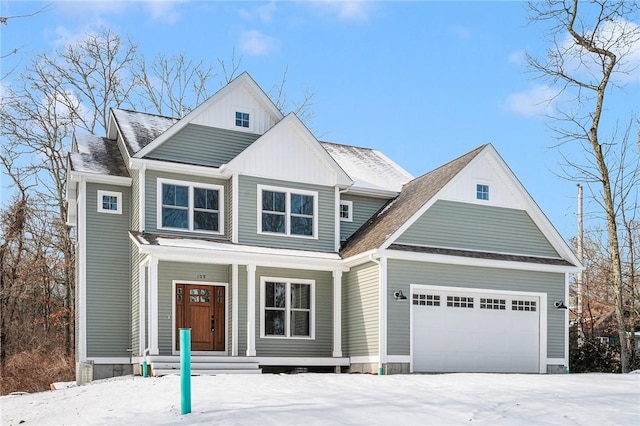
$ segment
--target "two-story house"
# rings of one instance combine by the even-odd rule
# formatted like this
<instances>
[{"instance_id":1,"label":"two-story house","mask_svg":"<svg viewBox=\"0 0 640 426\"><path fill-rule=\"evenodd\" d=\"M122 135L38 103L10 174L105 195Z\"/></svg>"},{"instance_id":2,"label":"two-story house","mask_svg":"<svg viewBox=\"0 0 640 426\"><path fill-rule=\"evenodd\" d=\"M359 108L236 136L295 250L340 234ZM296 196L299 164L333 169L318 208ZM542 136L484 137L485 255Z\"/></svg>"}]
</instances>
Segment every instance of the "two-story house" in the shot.
<instances>
[{"instance_id":1,"label":"two-story house","mask_svg":"<svg viewBox=\"0 0 640 426\"><path fill-rule=\"evenodd\" d=\"M482 146L416 179L377 150L318 141L294 113L284 116L249 75L245 72L180 120L121 109L112 109L106 137L76 135L69 159L68 186L69 224L76 227L76 333L78 374L87 380L137 372L145 360L157 376L175 371L179 361L179 328L190 328L194 373L253 372L274 368L320 368L383 374L418 372L564 372L568 365L568 311L555 308L568 298L568 275L580 267L579 261L492 146Z\"/></svg>"}]
</instances>

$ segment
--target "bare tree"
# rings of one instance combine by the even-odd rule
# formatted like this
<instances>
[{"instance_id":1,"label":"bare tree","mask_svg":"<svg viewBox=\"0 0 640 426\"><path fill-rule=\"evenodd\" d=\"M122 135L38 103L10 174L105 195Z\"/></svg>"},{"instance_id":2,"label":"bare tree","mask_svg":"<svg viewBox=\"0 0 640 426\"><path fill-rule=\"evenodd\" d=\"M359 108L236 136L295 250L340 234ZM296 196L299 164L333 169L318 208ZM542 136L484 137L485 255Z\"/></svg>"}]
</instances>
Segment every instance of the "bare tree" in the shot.
<instances>
[{"instance_id":1,"label":"bare tree","mask_svg":"<svg viewBox=\"0 0 640 426\"><path fill-rule=\"evenodd\" d=\"M136 93L140 100L140 104L148 111L153 108L158 114L179 117L187 113L208 98L208 86L210 82L216 75L212 64L205 64L203 60L195 61L186 57L184 53L169 57L163 54L156 56L149 66L144 56L139 56L136 61L136 66L132 68L132 74L137 87Z\"/></svg>"},{"instance_id":2,"label":"bare tree","mask_svg":"<svg viewBox=\"0 0 640 426\"><path fill-rule=\"evenodd\" d=\"M314 112L312 108L314 104L313 100L315 93L309 89L305 89L301 99L297 101L290 102L287 93L287 81L288 67L286 67L283 73L281 81L277 84L274 84L268 94L276 106L282 111L289 111L294 113L308 126L315 116Z\"/></svg>"},{"instance_id":3,"label":"bare tree","mask_svg":"<svg viewBox=\"0 0 640 426\"><path fill-rule=\"evenodd\" d=\"M611 138L603 137L603 124L606 113L605 101L613 94L612 90L624 80L618 79L635 71L631 58L640 41L640 27L636 23L640 10L636 1L619 1L597 0L587 3L576 0L546 0L529 4L533 22L550 23L550 45L542 61L528 54L527 58L530 66L559 89L560 93L556 98L559 105L552 127L557 132L561 147L565 144L580 145L585 156L581 159L573 159L566 155L568 177L586 182L593 195L603 209L606 228L608 256L611 267L611 287L615 296L615 305L621 352L622 371L626 372L628 368L627 329L625 323L625 303L621 249L618 230L621 223L621 200L633 186L628 186L623 189L616 188L614 183L616 170L620 170L620 144L614 132ZM625 185L633 185L633 181L626 180ZM563 106L561 100L567 101Z\"/></svg>"}]
</instances>

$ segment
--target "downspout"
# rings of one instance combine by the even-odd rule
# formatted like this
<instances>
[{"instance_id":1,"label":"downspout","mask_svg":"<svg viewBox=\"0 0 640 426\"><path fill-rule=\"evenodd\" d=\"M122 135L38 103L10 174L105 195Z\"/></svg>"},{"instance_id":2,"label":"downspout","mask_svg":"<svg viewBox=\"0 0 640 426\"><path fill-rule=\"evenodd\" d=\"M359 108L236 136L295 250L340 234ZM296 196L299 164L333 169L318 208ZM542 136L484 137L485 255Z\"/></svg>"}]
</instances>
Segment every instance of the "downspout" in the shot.
<instances>
[{"instance_id":1,"label":"downspout","mask_svg":"<svg viewBox=\"0 0 640 426\"><path fill-rule=\"evenodd\" d=\"M379 376L383 375L383 361L384 339L383 332L384 322L385 302L383 297L385 290L383 285L383 281L382 277L383 273L382 268L382 264L379 260L375 259L373 253L369 253L369 260L378 265L379 271L379 331L378 329L379 337L379 345L378 368L378 374Z\"/></svg>"}]
</instances>

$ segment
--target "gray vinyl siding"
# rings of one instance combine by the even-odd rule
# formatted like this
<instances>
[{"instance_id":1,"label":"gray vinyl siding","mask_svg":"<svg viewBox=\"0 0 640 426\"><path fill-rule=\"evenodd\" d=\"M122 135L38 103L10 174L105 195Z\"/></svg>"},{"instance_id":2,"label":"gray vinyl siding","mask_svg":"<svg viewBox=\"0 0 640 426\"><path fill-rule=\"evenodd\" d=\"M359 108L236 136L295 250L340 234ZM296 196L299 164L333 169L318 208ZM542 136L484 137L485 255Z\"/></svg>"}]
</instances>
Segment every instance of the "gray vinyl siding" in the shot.
<instances>
[{"instance_id":1,"label":"gray vinyl siding","mask_svg":"<svg viewBox=\"0 0 640 426\"><path fill-rule=\"evenodd\" d=\"M140 216L140 185L139 178L140 170L130 169L129 172L132 179L131 192L131 230L136 231L141 231Z\"/></svg>"},{"instance_id":2,"label":"gray vinyl siding","mask_svg":"<svg viewBox=\"0 0 640 426\"><path fill-rule=\"evenodd\" d=\"M347 194L341 194L341 200L353 202L352 222L340 221L340 241L344 241L349 237L377 212L388 200L383 199L357 196Z\"/></svg>"},{"instance_id":3,"label":"gray vinyl siding","mask_svg":"<svg viewBox=\"0 0 640 426\"><path fill-rule=\"evenodd\" d=\"M158 232L157 223L158 212L157 201L157 182L158 178L182 181L189 183L201 183L219 185L224 186L225 195L220 201L224 203L225 213L223 227L224 231L223 235L195 232L161 229L160 233L183 235L190 235L198 237L227 239L230 234L230 222L226 216L226 211L230 206L228 201L230 196L226 195L231 191L230 181L221 179L208 178L183 174L160 172L153 170L147 170L145 177L146 184L145 193L146 214L145 217L145 232L152 233Z\"/></svg>"},{"instance_id":4,"label":"gray vinyl siding","mask_svg":"<svg viewBox=\"0 0 640 426\"><path fill-rule=\"evenodd\" d=\"M379 265L370 262L353 268L343 275L342 288L342 338L343 356L377 356L379 352Z\"/></svg>"},{"instance_id":5,"label":"gray vinyl siding","mask_svg":"<svg viewBox=\"0 0 640 426\"><path fill-rule=\"evenodd\" d=\"M216 128L194 124L189 124L169 140L147 155L148 158L181 162L185 163L217 167L230 161L257 139L261 135Z\"/></svg>"},{"instance_id":6,"label":"gray vinyl siding","mask_svg":"<svg viewBox=\"0 0 640 426\"><path fill-rule=\"evenodd\" d=\"M231 287L230 270L228 265L203 264L172 262L159 262L158 269L158 342L160 355L168 355L172 353L172 334L174 323L172 316L173 312L173 281L217 283L227 283L228 310L226 314L227 326L231 321ZM231 349L231 343L230 327L228 327L226 339L229 353ZM206 275L204 279L197 278L200 275Z\"/></svg>"},{"instance_id":7,"label":"gray vinyl siding","mask_svg":"<svg viewBox=\"0 0 640 426\"><path fill-rule=\"evenodd\" d=\"M331 272L258 267L256 271L256 355L260 357L300 357L304 356L315 357L331 357L333 348L333 280ZM315 280L315 339L276 338L260 336L261 312L260 293L262 276L275 278Z\"/></svg>"},{"instance_id":8,"label":"gray vinyl siding","mask_svg":"<svg viewBox=\"0 0 640 426\"><path fill-rule=\"evenodd\" d=\"M387 266L388 271L387 286L387 314L388 324L387 333L388 355L409 355L410 337L410 300L399 302L394 299L393 292L400 290L409 297L411 284L446 286L479 289L486 289L543 293L547 293L547 357L552 358L564 358L564 343L565 339L564 312L553 307L554 301L564 299L565 278L563 273L541 272L479 267L415 262L389 259Z\"/></svg>"},{"instance_id":9,"label":"gray vinyl siding","mask_svg":"<svg viewBox=\"0 0 640 426\"><path fill-rule=\"evenodd\" d=\"M335 252L335 241L334 237L335 223L335 189L331 187L280 181L246 176L239 176L239 210L238 214L239 228L239 243L276 248L295 249L329 252ZM257 184L280 187L293 190L298 189L318 192L318 239L285 236L258 234Z\"/></svg>"},{"instance_id":10,"label":"gray vinyl siding","mask_svg":"<svg viewBox=\"0 0 640 426\"><path fill-rule=\"evenodd\" d=\"M428 210L399 237L396 242L417 245L463 249L516 254L549 257L559 257L558 254L525 211L521 210L449 201L439 200Z\"/></svg>"},{"instance_id":11,"label":"gray vinyl siding","mask_svg":"<svg viewBox=\"0 0 640 426\"><path fill-rule=\"evenodd\" d=\"M128 233L130 224L130 189L126 187L87 183L86 212L86 274L87 354L88 358L101 357L129 357L131 344L130 258L130 250ZM97 190L122 192L122 214L97 213Z\"/></svg>"}]
</instances>

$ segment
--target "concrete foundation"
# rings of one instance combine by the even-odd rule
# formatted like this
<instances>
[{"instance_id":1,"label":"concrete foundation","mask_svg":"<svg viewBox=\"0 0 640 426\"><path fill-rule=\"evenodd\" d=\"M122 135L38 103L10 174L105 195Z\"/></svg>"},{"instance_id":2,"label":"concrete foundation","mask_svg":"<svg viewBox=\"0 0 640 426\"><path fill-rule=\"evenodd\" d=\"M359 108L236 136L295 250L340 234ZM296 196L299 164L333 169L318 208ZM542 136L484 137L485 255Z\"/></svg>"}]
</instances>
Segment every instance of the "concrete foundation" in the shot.
<instances>
[{"instance_id":1,"label":"concrete foundation","mask_svg":"<svg viewBox=\"0 0 640 426\"><path fill-rule=\"evenodd\" d=\"M383 375L400 374L410 374L410 363L388 363L383 365ZM374 374L378 374L378 363L352 363L349 368L349 373Z\"/></svg>"},{"instance_id":2,"label":"concrete foundation","mask_svg":"<svg viewBox=\"0 0 640 426\"><path fill-rule=\"evenodd\" d=\"M567 369L566 366L562 365L547 365L547 374L563 374L567 373Z\"/></svg>"}]
</instances>

